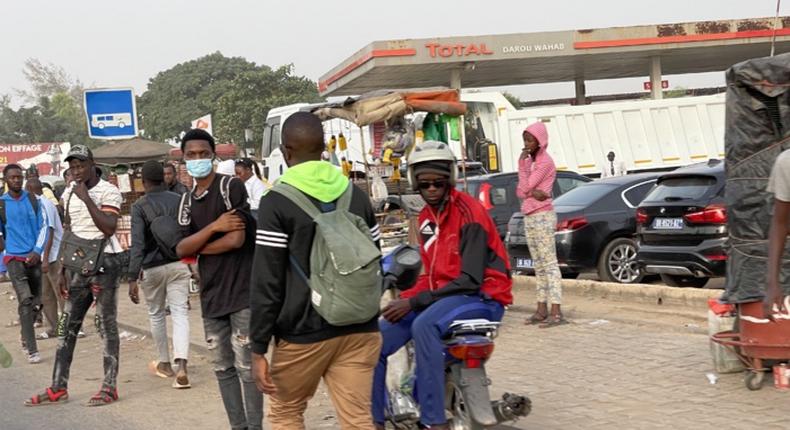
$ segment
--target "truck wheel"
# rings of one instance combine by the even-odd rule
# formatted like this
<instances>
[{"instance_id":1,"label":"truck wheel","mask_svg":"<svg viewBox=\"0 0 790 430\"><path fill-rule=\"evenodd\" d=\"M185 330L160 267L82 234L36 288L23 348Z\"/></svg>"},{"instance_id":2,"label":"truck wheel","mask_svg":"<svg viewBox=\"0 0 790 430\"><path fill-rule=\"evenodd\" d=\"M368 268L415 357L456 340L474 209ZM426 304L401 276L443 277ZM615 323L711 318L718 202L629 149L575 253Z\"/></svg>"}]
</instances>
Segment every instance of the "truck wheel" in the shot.
<instances>
[{"instance_id":1,"label":"truck wheel","mask_svg":"<svg viewBox=\"0 0 790 430\"><path fill-rule=\"evenodd\" d=\"M708 282L710 278L698 278L691 276L673 275L665 274L661 274L661 279L666 285L674 287L687 288L701 288L705 286Z\"/></svg>"},{"instance_id":2,"label":"truck wheel","mask_svg":"<svg viewBox=\"0 0 790 430\"><path fill-rule=\"evenodd\" d=\"M636 261L637 247L635 241L629 238L616 238L609 243L604 249L599 258L598 269L599 278L603 281L627 284L640 283L644 276Z\"/></svg>"}]
</instances>

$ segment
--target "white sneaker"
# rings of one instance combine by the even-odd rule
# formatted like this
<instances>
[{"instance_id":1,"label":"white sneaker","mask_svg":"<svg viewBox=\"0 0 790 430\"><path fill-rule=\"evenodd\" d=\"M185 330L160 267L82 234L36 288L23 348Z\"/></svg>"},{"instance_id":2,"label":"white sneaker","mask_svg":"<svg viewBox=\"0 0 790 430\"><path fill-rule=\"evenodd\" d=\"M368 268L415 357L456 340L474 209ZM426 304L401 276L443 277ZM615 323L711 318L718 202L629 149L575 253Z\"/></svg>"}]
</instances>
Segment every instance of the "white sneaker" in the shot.
<instances>
[{"instance_id":1,"label":"white sneaker","mask_svg":"<svg viewBox=\"0 0 790 430\"><path fill-rule=\"evenodd\" d=\"M28 355L28 362L31 364L36 364L41 362L41 358L39 353L38 352Z\"/></svg>"}]
</instances>

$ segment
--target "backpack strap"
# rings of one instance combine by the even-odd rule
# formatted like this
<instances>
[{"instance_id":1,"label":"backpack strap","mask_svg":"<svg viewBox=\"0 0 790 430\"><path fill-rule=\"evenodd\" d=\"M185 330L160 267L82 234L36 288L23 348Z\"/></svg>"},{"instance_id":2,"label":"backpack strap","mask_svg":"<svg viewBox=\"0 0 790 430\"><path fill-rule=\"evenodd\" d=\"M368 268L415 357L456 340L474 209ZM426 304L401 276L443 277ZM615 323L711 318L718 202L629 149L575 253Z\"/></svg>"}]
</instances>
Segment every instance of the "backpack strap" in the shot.
<instances>
[{"instance_id":1,"label":"backpack strap","mask_svg":"<svg viewBox=\"0 0 790 430\"><path fill-rule=\"evenodd\" d=\"M188 191L181 195L181 200L179 206L178 219L178 223L183 227L188 227L191 223L191 211L192 195L192 191Z\"/></svg>"},{"instance_id":2,"label":"backpack strap","mask_svg":"<svg viewBox=\"0 0 790 430\"><path fill-rule=\"evenodd\" d=\"M271 191L277 192L284 196L290 200L309 216L313 219L319 216L322 212L311 202L307 196L296 188L288 184L280 182L273 187Z\"/></svg>"},{"instance_id":3,"label":"backpack strap","mask_svg":"<svg viewBox=\"0 0 790 430\"><path fill-rule=\"evenodd\" d=\"M230 183L235 178L222 175L221 179L220 188L220 192L224 202L226 210L232 210L232 205L230 199Z\"/></svg>"},{"instance_id":4,"label":"backpack strap","mask_svg":"<svg viewBox=\"0 0 790 430\"><path fill-rule=\"evenodd\" d=\"M141 207L148 222L150 225L156 217L159 216L157 212L147 197L144 196L140 201Z\"/></svg>"}]
</instances>

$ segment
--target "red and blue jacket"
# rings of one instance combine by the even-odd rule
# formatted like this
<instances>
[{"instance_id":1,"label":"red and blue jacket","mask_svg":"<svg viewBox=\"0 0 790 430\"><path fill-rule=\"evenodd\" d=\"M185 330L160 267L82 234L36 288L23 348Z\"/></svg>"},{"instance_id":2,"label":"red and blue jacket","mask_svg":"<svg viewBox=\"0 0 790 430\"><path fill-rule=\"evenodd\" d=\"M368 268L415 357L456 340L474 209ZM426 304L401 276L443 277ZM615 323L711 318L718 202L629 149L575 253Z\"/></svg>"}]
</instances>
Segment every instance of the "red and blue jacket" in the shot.
<instances>
[{"instance_id":1,"label":"red and blue jacket","mask_svg":"<svg viewBox=\"0 0 790 430\"><path fill-rule=\"evenodd\" d=\"M464 193L451 188L449 198L439 210L426 205L419 216L420 249L424 270L414 287L401 293L401 298L409 299L413 310L421 310L446 296L477 294L488 297L506 306L513 303L509 258L493 221L488 213L477 200Z\"/></svg>"}]
</instances>

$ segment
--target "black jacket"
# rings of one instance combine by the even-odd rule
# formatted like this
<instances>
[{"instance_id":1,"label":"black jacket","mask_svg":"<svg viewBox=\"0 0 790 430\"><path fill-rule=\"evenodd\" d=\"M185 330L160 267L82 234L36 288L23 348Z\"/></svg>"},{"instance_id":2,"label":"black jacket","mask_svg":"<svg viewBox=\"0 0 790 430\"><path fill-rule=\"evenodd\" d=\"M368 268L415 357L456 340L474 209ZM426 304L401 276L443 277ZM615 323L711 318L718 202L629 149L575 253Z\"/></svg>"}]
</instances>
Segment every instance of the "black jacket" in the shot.
<instances>
[{"instance_id":1,"label":"black jacket","mask_svg":"<svg viewBox=\"0 0 790 430\"><path fill-rule=\"evenodd\" d=\"M256 247L250 293L251 313L250 333L253 353L266 354L272 337L299 344L313 343L349 334L378 331L378 316L362 324L344 326L332 326L315 311L311 303L311 289L293 270L290 260L292 255L309 278L310 263L309 259L315 228L313 220L289 199L276 192L269 192L261 199L258 217L258 229L256 233ZM379 228L368 196L355 186L349 211L365 219L378 247L380 237ZM318 208L325 211L320 202L308 196Z\"/></svg>"},{"instance_id":2,"label":"black jacket","mask_svg":"<svg viewBox=\"0 0 790 430\"><path fill-rule=\"evenodd\" d=\"M172 216L176 221L179 207L181 196L168 190L163 186L145 195L132 205L131 212L131 236L132 244L130 250L130 261L128 272L130 279L138 279L141 269L156 267L178 261L166 258L159 250L150 228L150 221L146 217L142 207L144 199L149 201L156 212L164 215Z\"/></svg>"},{"instance_id":3,"label":"black jacket","mask_svg":"<svg viewBox=\"0 0 790 430\"><path fill-rule=\"evenodd\" d=\"M178 181L176 181L172 186L168 186L167 189L170 191L180 195L181 195L190 191L189 190L185 185Z\"/></svg>"}]
</instances>

